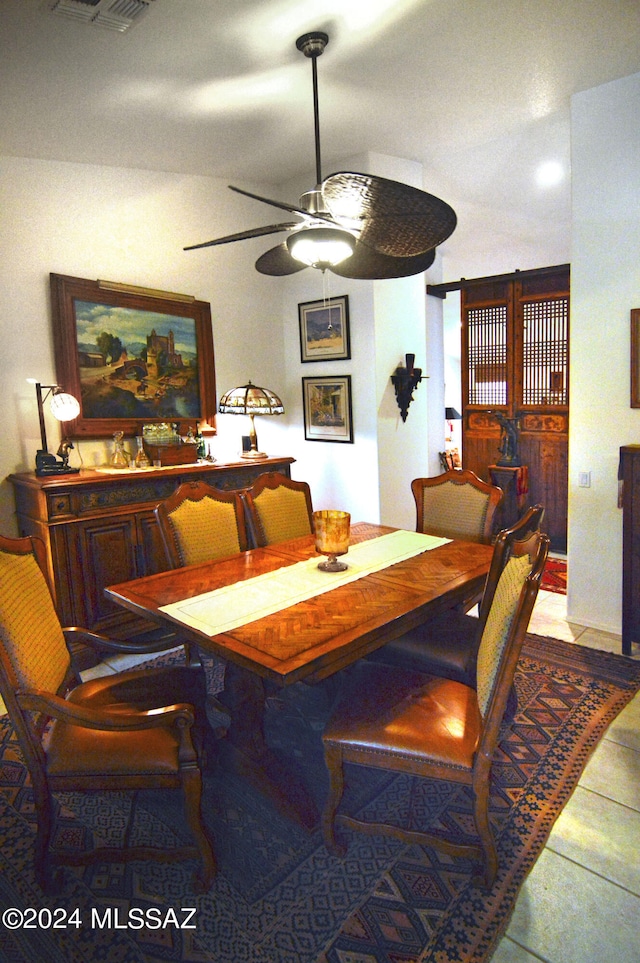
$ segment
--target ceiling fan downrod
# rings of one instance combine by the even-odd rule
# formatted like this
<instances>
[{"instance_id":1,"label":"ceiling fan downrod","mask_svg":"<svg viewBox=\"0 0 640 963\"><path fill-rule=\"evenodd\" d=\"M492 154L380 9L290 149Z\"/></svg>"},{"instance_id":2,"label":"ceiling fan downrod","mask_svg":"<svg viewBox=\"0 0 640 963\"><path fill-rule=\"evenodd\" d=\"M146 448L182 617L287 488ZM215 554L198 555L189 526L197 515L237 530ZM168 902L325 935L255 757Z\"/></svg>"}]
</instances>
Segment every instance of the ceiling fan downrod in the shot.
<instances>
[{"instance_id":1,"label":"ceiling fan downrod","mask_svg":"<svg viewBox=\"0 0 640 963\"><path fill-rule=\"evenodd\" d=\"M308 266L331 271L342 277L365 280L406 277L426 271L433 263L436 247L449 237L455 228L457 219L454 210L442 200L414 187L376 175L344 171L322 178L320 144L317 57L323 53L329 39L327 33L316 31L298 37L296 48L312 61L316 170L316 186L302 195L297 206L269 198L229 185L233 191L294 215L301 220L273 224L238 232L184 248L191 250L284 232L288 235L285 241L263 253L254 264L260 273L276 277L294 274Z\"/></svg>"},{"instance_id":2,"label":"ceiling fan downrod","mask_svg":"<svg viewBox=\"0 0 640 963\"><path fill-rule=\"evenodd\" d=\"M317 70L317 59L323 52L329 41L328 34L321 32L312 32L299 37L296 42L296 48L312 61L312 71L314 118L315 151L316 167L316 185L318 186L322 183L321 168L319 108Z\"/></svg>"}]
</instances>

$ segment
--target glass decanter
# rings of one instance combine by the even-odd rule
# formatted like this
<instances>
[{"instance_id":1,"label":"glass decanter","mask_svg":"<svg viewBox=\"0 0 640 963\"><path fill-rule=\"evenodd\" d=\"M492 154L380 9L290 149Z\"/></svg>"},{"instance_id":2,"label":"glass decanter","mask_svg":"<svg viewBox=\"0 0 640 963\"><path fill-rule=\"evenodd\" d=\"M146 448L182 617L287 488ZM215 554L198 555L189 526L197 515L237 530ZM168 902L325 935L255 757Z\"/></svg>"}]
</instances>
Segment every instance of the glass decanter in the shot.
<instances>
[{"instance_id":1,"label":"glass decanter","mask_svg":"<svg viewBox=\"0 0 640 963\"><path fill-rule=\"evenodd\" d=\"M113 434L114 444L114 451L111 457L111 467L122 469L125 469L129 467L129 460L124 448L123 435L123 431L118 431Z\"/></svg>"},{"instance_id":2,"label":"glass decanter","mask_svg":"<svg viewBox=\"0 0 640 963\"><path fill-rule=\"evenodd\" d=\"M136 468L140 469L143 468L149 468L151 464L150 460L144 448L143 440L143 436L136 436L137 450L134 463Z\"/></svg>"}]
</instances>

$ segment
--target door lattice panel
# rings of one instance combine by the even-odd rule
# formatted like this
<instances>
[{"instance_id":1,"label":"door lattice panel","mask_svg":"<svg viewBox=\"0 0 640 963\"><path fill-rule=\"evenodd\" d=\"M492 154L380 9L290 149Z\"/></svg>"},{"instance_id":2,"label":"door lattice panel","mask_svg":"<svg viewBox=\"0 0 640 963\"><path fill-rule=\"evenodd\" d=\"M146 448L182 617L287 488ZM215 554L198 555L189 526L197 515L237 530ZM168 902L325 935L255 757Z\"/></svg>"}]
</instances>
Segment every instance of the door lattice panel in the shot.
<instances>
[{"instance_id":1,"label":"door lattice panel","mask_svg":"<svg viewBox=\"0 0 640 963\"><path fill-rule=\"evenodd\" d=\"M468 330L468 404L488 406L507 404L507 309L505 305L469 309L467 318Z\"/></svg>"},{"instance_id":2,"label":"door lattice panel","mask_svg":"<svg viewBox=\"0 0 640 963\"><path fill-rule=\"evenodd\" d=\"M554 299L525 302L523 306L523 371L522 402L524 406L568 405L567 378L568 306L568 297Z\"/></svg>"}]
</instances>

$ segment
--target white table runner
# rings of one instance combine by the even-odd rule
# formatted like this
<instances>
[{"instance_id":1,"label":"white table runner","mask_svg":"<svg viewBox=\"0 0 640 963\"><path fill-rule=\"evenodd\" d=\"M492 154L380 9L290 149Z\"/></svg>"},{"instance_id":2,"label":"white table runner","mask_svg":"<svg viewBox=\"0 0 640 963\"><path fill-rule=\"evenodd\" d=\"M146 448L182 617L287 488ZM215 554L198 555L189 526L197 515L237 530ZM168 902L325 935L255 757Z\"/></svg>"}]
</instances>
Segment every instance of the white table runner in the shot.
<instances>
[{"instance_id":1,"label":"white table runner","mask_svg":"<svg viewBox=\"0 0 640 963\"><path fill-rule=\"evenodd\" d=\"M353 545L342 559L349 567L345 572L327 573L318 569L319 556L303 561L181 601L164 606L160 610L183 623L210 636L226 632L269 615L404 560L447 543L450 539L401 530Z\"/></svg>"}]
</instances>

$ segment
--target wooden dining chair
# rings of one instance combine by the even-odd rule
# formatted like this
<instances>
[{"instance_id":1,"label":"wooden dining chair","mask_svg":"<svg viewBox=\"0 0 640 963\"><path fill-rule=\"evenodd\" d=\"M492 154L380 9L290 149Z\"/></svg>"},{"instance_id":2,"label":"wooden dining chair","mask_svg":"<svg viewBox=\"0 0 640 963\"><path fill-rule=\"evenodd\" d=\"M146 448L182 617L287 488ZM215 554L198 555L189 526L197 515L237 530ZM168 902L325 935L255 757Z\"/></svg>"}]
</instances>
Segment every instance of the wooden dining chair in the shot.
<instances>
[{"instance_id":1,"label":"wooden dining chair","mask_svg":"<svg viewBox=\"0 0 640 963\"><path fill-rule=\"evenodd\" d=\"M491 564L487 577L477 617L458 610L450 610L420 625L372 653L369 658L375 661L459 681L469 685L475 685L477 651L480 639L502 571L510 558L529 552L531 537L539 531L544 514L544 506L532 506L512 527L500 531L495 541Z\"/></svg>"},{"instance_id":2,"label":"wooden dining chair","mask_svg":"<svg viewBox=\"0 0 640 963\"><path fill-rule=\"evenodd\" d=\"M310 487L306 482L295 481L278 472L268 472L259 476L250 488L243 493L250 527L256 545L260 547L313 533L313 511Z\"/></svg>"},{"instance_id":3,"label":"wooden dining chair","mask_svg":"<svg viewBox=\"0 0 640 963\"><path fill-rule=\"evenodd\" d=\"M341 854L346 850L337 840L336 826L345 826L352 830L393 836L406 842L438 848L449 855L480 859L484 871L473 880L489 888L495 879L499 860L488 812L491 767L514 674L547 557L549 538L538 532L530 539L530 553L510 557L502 572L481 635L477 658L477 686L360 660L346 681L323 735L325 758L330 777L330 787L323 816L324 841L332 853ZM384 822L371 822L338 812L344 789L344 764L351 764L468 786L472 796L474 834L464 830L464 817L450 835L441 834L428 827L401 826Z\"/></svg>"},{"instance_id":4,"label":"wooden dining chair","mask_svg":"<svg viewBox=\"0 0 640 963\"><path fill-rule=\"evenodd\" d=\"M452 469L437 476L425 478L417 478L412 481L411 487L416 507L416 531L441 536L489 544L492 539L495 513L503 498L502 488L484 482L472 471L465 469Z\"/></svg>"},{"instance_id":5,"label":"wooden dining chair","mask_svg":"<svg viewBox=\"0 0 640 963\"><path fill-rule=\"evenodd\" d=\"M37 821L34 857L36 881L46 893L57 892L57 866L105 862L120 862L141 859L168 860L199 859L193 886L201 893L209 889L216 869L211 844L201 818L201 760L208 727L205 710L205 679L202 669L182 665L126 671L82 683L75 672L67 642L72 639L96 646L99 651L154 652L159 646L115 642L81 629L62 630L45 577L46 563L44 544L35 537L13 539L0 536L0 689L31 778ZM91 792L152 790L163 791L181 789L193 845L168 849L164 846L98 847L85 851L53 851L51 844L55 837L56 791Z\"/></svg>"},{"instance_id":6,"label":"wooden dining chair","mask_svg":"<svg viewBox=\"0 0 640 963\"><path fill-rule=\"evenodd\" d=\"M169 565L173 568L210 561L247 551L248 545L245 518L240 494L235 491L221 491L201 481L189 481L180 485L172 495L156 506L155 511Z\"/></svg>"}]
</instances>

